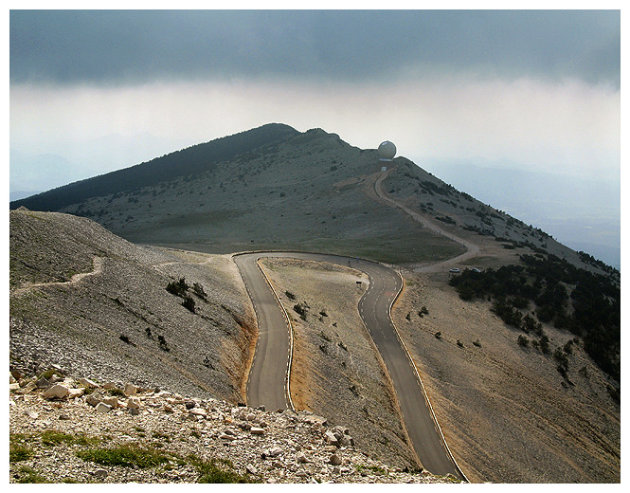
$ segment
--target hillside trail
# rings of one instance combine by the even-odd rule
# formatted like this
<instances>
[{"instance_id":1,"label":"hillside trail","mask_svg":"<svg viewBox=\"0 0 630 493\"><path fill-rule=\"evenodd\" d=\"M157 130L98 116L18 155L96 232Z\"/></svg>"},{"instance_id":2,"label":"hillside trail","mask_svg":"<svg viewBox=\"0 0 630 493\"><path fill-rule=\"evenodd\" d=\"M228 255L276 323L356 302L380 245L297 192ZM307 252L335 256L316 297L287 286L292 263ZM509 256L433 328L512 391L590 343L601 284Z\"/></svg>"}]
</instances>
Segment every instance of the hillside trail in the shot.
<instances>
[{"instance_id":1,"label":"hillside trail","mask_svg":"<svg viewBox=\"0 0 630 493\"><path fill-rule=\"evenodd\" d=\"M18 296L39 287L56 286L63 286L74 285L87 277L101 274L103 269L103 258L94 255L93 260L93 270L89 272L74 274L69 281L59 281L35 283L27 283L19 288L15 289L11 294L11 296L17 295Z\"/></svg>"},{"instance_id":2,"label":"hillside trail","mask_svg":"<svg viewBox=\"0 0 630 493\"><path fill-rule=\"evenodd\" d=\"M441 261L423 264L418 267L414 268L414 272L438 272L442 271L446 268L478 256L481 248L476 244L444 229L439 225L401 203L391 198L384 193L381 187L382 183L395 168L391 168L385 171L381 172L374 182L374 191L379 198L393 207L400 209L408 215L415 221L430 230L460 244L466 248L466 252L454 257Z\"/></svg>"}]
</instances>

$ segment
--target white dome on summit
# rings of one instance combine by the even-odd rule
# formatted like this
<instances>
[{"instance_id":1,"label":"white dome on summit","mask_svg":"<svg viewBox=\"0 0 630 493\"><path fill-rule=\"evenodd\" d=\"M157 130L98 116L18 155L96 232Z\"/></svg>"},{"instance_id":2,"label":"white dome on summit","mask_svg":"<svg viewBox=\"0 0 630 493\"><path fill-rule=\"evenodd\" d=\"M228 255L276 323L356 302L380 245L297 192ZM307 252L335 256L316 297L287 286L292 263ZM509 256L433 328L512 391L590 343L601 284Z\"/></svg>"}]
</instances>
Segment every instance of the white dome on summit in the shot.
<instances>
[{"instance_id":1,"label":"white dome on summit","mask_svg":"<svg viewBox=\"0 0 630 493\"><path fill-rule=\"evenodd\" d=\"M390 141L384 141L379 145L378 150L379 155L382 160L392 160L396 154L397 150L395 145Z\"/></svg>"}]
</instances>

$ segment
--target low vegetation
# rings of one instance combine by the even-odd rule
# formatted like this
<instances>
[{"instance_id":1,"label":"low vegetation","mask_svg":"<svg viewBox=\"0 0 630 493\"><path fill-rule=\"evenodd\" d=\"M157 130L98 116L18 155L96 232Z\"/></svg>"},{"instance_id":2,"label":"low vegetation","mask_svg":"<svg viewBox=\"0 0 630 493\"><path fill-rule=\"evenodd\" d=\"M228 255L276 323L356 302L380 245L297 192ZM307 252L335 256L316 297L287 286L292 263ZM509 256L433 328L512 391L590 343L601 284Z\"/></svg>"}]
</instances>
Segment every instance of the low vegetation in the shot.
<instances>
[{"instance_id":1,"label":"low vegetation","mask_svg":"<svg viewBox=\"0 0 630 493\"><path fill-rule=\"evenodd\" d=\"M450 281L463 300L485 299L492 300L492 310L508 325L540 337L537 347L545 354L550 354L549 340L542 330L542 323L552 323L556 328L569 331L583 340L585 350L600 368L618 380L620 375L620 289L615 277L596 274L576 267L564 260L552 255L520 255L521 263L478 272L466 269L460 276L453 277ZM519 338L519 344L523 347L524 341ZM560 368L567 367L561 363Z\"/></svg>"}]
</instances>

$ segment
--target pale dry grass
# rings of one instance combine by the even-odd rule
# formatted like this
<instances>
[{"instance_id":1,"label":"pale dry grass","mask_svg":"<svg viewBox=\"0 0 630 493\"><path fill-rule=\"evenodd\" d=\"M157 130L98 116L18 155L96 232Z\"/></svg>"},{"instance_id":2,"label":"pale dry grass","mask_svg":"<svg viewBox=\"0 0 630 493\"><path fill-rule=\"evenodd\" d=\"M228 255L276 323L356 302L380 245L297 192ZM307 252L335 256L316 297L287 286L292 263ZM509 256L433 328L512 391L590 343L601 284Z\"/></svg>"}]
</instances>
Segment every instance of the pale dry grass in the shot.
<instances>
[{"instance_id":1,"label":"pale dry grass","mask_svg":"<svg viewBox=\"0 0 630 493\"><path fill-rule=\"evenodd\" d=\"M521 331L508 327L489 310L489 302L467 302L460 300L454 289L447 285L448 273L421 274L405 272L406 287L393 311L393 317L423 378L423 382L447 441L460 465L471 481L514 482L618 482L620 478L619 446L620 428L619 408L606 392L606 378L587 356L582 348L574 346L573 354L569 358L569 377L576 386L564 385L552 356L547 356L532 348L523 349L516 343ZM574 336L568 333L545 327L553 350ZM417 312L425 305L430 313L420 318ZM441 339L435 337L440 331Z\"/></svg>"}]
</instances>

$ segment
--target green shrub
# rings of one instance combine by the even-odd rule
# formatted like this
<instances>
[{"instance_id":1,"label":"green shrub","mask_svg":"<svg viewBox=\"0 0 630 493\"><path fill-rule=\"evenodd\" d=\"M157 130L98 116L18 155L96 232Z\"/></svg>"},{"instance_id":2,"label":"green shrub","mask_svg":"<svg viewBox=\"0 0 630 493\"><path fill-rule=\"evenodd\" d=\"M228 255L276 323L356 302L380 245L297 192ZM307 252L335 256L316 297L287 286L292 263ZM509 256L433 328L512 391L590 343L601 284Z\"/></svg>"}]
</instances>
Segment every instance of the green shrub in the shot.
<instances>
[{"instance_id":1,"label":"green shrub","mask_svg":"<svg viewBox=\"0 0 630 493\"><path fill-rule=\"evenodd\" d=\"M519 335L518 338L517 343L518 341L519 346L524 347L528 347L529 345L529 339L526 337L522 335Z\"/></svg>"},{"instance_id":2,"label":"green shrub","mask_svg":"<svg viewBox=\"0 0 630 493\"><path fill-rule=\"evenodd\" d=\"M198 483L249 483L256 482L248 475L242 475L233 470L233 466L231 462L227 461L218 461L214 459L209 460L204 460L192 455L188 457L190 461L196 468L199 474ZM223 465L219 467L218 462L223 462Z\"/></svg>"},{"instance_id":3,"label":"green shrub","mask_svg":"<svg viewBox=\"0 0 630 493\"><path fill-rule=\"evenodd\" d=\"M168 461L170 457L160 452L155 450L132 445L125 445L111 448L96 448L78 451L76 455L83 460L103 465L112 466L137 467L143 469L157 466Z\"/></svg>"},{"instance_id":4,"label":"green shrub","mask_svg":"<svg viewBox=\"0 0 630 493\"><path fill-rule=\"evenodd\" d=\"M83 434L73 435L54 430L47 430L42 433L41 438L41 443L45 445L54 446L64 443L68 445L82 445L84 446L97 444L100 440L95 437L87 437Z\"/></svg>"},{"instance_id":5,"label":"green shrub","mask_svg":"<svg viewBox=\"0 0 630 493\"><path fill-rule=\"evenodd\" d=\"M23 445L15 444L10 444L10 450L9 459L10 463L14 463L27 460L33 456L33 452L30 448Z\"/></svg>"},{"instance_id":6,"label":"green shrub","mask_svg":"<svg viewBox=\"0 0 630 493\"><path fill-rule=\"evenodd\" d=\"M177 296L183 297L186 293L190 286L186 282L184 276L177 281L177 282L173 281L168 284L166 288L168 292Z\"/></svg>"},{"instance_id":7,"label":"green shrub","mask_svg":"<svg viewBox=\"0 0 630 493\"><path fill-rule=\"evenodd\" d=\"M202 285L196 282L193 285L193 291L195 295L204 300L207 300L207 295Z\"/></svg>"},{"instance_id":8,"label":"green shrub","mask_svg":"<svg viewBox=\"0 0 630 493\"><path fill-rule=\"evenodd\" d=\"M190 312L195 313L195 302L190 296L186 295L183 302L181 303L183 307L184 307L190 311Z\"/></svg>"},{"instance_id":9,"label":"green shrub","mask_svg":"<svg viewBox=\"0 0 630 493\"><path fill-rule=\"evenodd\" d=\"M47 479L39 474L36 470L31 467L27 466L21 466L18 471L19 477L16 482L22 484L47 483L51 483Z\"/></svg>"}]
</instances>

